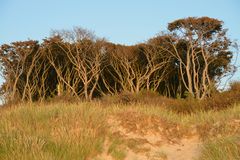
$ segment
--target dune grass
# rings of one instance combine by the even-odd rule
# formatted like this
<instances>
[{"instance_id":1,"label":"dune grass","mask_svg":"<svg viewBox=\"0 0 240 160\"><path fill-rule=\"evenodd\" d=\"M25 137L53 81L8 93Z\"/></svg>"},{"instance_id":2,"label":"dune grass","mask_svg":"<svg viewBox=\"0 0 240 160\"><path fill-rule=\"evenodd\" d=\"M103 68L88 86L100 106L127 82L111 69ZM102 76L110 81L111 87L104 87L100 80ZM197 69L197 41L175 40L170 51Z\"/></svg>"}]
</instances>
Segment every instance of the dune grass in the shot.
<instances>
[{"instance_id":1,"label":"dune grass","mask_svg":"<svg viewBox=\"0 0 240 160\"><path fill-rule=\"evenodd\" d=\"M72 105L58 104L46 107L42 106L21 106L11 109L6 109L0 112L0 159L14 159L18 160L33 159L78 159L82 160L88 157L94 156L101 152L104 140L107 130L106 131L105 113L99 108L93 107L88 104Z\"/></svg>"},{"instance_id":2,"label":"dune grass","mask_svg":"<svg viewBox=\"0 0 240 160\"><path fill-rule=\"evenodd\" d=\"M66 103L40 104L24 104L16 106L12 108L4 108L0 109L0 160L54 160L63 159L80 160L91 159L102 152L104 141L111 136L108 129L107 120L108 116L124 112L131 111L144 115L151 116L156 116L170 123L176 123L184 128L188 129L192 126L197 126L197 131L200 136L205 137L201 156L201 160L214 160L210 157L219 156L220 158L222 153L228 154L227 159L239 158L239 138L226 138L229 137L236 137L240 135L239 125L238 121L240 118L240 104L233 107L220 111L197 112L192 114L180 115L160 107L143 104L124 105L118 104L111 104L111 106L106 106L98 102L87 103L70 104ZM110 146L107 152L115 159L124 159L125 155L124 147L119 149L120 144L118 139L110 138Z\"/></svg>"},{"instance_id":3,"label":"dune grass","mask_svg":"<svg viewBox=\"0 0 240 160\"><path fill-rule=\"evenodd\" d=\"M199 160L239 160L240 158L240 138L235 136L231 137L228 137L217 139L210 141L207 142L203 145L201 154Z\"/></svg>"}]
</instances>

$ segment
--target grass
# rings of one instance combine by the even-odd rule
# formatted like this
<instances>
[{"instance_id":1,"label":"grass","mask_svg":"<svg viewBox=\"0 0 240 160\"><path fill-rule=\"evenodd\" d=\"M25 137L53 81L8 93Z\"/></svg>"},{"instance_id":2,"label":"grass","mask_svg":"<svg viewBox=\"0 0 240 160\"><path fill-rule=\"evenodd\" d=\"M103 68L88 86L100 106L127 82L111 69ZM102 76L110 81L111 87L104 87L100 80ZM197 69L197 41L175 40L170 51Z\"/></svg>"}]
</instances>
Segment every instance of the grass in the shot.
<instances>
[{"instance_id":1,"label":"grass","mask_svg":"<svg viewBox=\"0 0 240 160\"><path fill-rule=\"evenodd\" d=\"M167 154L166 153L162 151L159 151L155 153L155 156L161 158L161 160L167 160Z\"/></svg>"},{"instance_id":2,"label":"grass","mask_svg":"<svg viewBox=\"0 0 240 160\"><path fill-rule=\"evenodd\" d=\"M104 140L109 139L110 141L107 153L117 160L123 160L126 156L125 148L128 146L136 148L135 144L127 143L124 148L124 142L119 142L122 140L111 135L107 121L107 116L133 111L143 116L153 116L162 119L167 125L176 124L181 127L182 132L188 133L192 126L196 127L199 135L205 138L200 160L219 160L213 157L218 157L222 160L232 160L239 159L240 155L239 148L239 137L240 133L238 120L240 119L240 104L235 106L221 111L210 111L206 112L200 111L190 114L178 114L164 108L145 104L130 104L126 105L116 104L112 104L108 107L98 102L89 103L72 104L62 103L63 104L56 103L44 105L45 104L24 104L16 106L12 108L4 108L0 109L0 160L48 160L69 159L73 160L78 159L82 160L91 159L102 153L104 149Z\"/></svg>"},{"instance_id":3,"label":"grass","mask_svg":"<svg viewBox=\"0 0 240 160\"><path fill-rule=\"evenodd\" d=\"M122 160L126 157L126 153L124 152L124 148L123 148L121 140L117 138L116 138L111 141L111 145L109 146L108 153L109 154L116 160Z\"/></svg>"},{"instance_id":4,"label":"grass","mask_svg":"<svg viewBox=\"0 0 240 160\"><path fill-rule=\"evenodd\" d=\"M43 159L78 159L82 160L96 155L101 152L106 132L105 112L100 110L102 109L95 110L95 107L89 106L85 104L75 105L66 105L59 104L51 106L22 106L11 109L2 110L0 114L0 159Z\"/></svg>"},{"instance_id":5,"label":"grass","mask_svg":"<svg viewBox=\"0 0 240 160\"><path fill-rule=\"evenodd\" d=\"M199 160L239 160L240 158L240 138L235 136L236 137L227 137L213 140L205 143L202 149L202 152L200 156Z\"/></svg>"}]
</instances>

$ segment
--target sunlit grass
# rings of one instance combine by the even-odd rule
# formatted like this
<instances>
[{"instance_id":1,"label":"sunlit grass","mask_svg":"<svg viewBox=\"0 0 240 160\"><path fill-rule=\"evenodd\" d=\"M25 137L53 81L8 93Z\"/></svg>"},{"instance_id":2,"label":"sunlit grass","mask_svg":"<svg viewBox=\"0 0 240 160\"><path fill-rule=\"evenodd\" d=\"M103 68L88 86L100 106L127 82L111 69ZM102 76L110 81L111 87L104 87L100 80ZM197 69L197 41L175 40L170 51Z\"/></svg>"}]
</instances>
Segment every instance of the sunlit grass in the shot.
<instances>
[{"instance_id":1,"label":"sunlit grass","mask_svg":"<svg viewBox=\"0 0 240 160\"><path fill-rule=\"evenodd\" d=\"M88 157L94 156L101 152L107 130L105 119L106 117L104 112L101 108L84 104L76 105L65 105L58 104L46 107L42 106L23 106L12 109L8 109L1 111L0 115L0 159L74 159L85 159Z\"/></svg>"},{"instance_id":2,"label":"sunlit grass","mask_svg":"<svg viewBox=\"0 0 240 160\"><path fill-rule=\"evenodd\" d=\"M199 160L239 160L240 158L240 138L238 137L226 137L224 138L216 139L212 141L209 141L204 144L202 148L201 154Z\"/></svg>"},{"instance_id":3,"label":"sunlit grass","mask_svg":"<svg viewBox=\"0 0 240 160\"><path fill-rule=\"evenodd\" d=\"M11 159L22 160L33 160L37 159L46 160L70 159L72 160L76 159L80 160L91 159L104 151L103 144L106 139L110 140L109 145L107 150L109 155L116 159L123 160L126 156L126 146L122 146L126 143L120 143L121 139L118 139L111 135L108 128L107 117L124 112L132 111L141 115L148 116L155 116L169 123L174 123L187 132L194 126L199 129L197 131L200 136L205 137L203 151L201 158L204 160L212 160L205 157L220 154L221 144L225 150L227 155L230 149L234 149L233 152L229 152L230 156L239 155L239 150L236 149L237 144L236 138L224 139L226 137L235 137L240 134L239 127L235 127L235 123L229 124L240 120L240 104L235 106L221 111L208 111L206 112L200 111L190 114L178 114L162 107L157 107L152 105L140 104L132 104L126 105L116 104L104 105L98 102L87 102L76 104L62 104L58 103L48 104L24 104L16 106L12 108L6 108L0 109L0 159L5 160ZM224 148L225 144L231 148ZM214 141L217 136L220 140Z\"/></svg>"},{"instance_id":4,"label":"sunlit grass","mask_svg":"<svg viewBox=\"0 0 240 160\"><path fill-rule=\"evenodd\" d=\"M110 154L114 159L119 160L123 160L126 156L126 152L125 154L124 149L122 145L123 143L120 139L114 138L116 139L112 139L111 143L108 149L108 154Z\"/></svg>"}]
</instances>

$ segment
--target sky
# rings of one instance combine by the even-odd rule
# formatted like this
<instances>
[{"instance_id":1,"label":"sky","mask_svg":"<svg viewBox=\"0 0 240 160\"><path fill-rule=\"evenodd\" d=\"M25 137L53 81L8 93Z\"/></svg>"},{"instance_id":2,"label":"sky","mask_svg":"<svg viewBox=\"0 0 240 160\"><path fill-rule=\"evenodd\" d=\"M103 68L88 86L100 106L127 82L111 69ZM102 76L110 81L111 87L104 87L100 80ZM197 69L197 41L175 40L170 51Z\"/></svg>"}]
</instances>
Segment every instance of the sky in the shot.
<instances>
[{"instance_id":1,"label":"sky","mask_svg":"<svg viewBox=\"0 0 240 160\"><path fill-rule=\"evenodd\" d=\"M49 36L51 30L58 29L71 29L76 26L79 26L94 31L97 36L103 37L112 42L127 45L131 45L145 41L154 36L161 31L166 30L167 24L177 19L195 16L196 17L206 16L218 19L224 21L224 27L229 29L228 36L233 40L240 40L240 0L118 0L61 0L0 0L0 17L1 21L0 26L0 44L9 43L14 41L27 40L29 39L40 40ZM234 76L234 79L240 79L240 75L239 73ZM236 64L240 66L240 55Z\"/></svg>"}]
</instances>

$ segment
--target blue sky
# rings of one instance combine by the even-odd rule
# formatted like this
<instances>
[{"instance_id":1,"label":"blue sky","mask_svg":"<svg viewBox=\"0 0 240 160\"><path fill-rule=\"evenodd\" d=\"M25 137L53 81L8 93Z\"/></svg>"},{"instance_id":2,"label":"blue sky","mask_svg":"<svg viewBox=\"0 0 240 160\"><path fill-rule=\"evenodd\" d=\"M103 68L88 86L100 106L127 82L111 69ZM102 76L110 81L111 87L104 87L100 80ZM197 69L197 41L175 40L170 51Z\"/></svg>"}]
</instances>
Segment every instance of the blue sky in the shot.
<instances>
[{"instance_id":1,"label":"blue sky","mask_svg":"<svg viewBox=\"0 0 240 160\"><path fill-rule=\"evenodd\" d=\"M168 23L177 19L191 16L195 16L199 17L203 16L207 16L223 20L225 24L224 26L229 29L229 37L233 39L240 39L240 0L122 0L118 1L114 0L33 0L0 0L0 17L1 21L0 26L0 44L7 43L14 41L32 39L40 40L48 36L52 29L70 29L75 26L80 26L94 31L97 36L105 38L112 42L129 45L144 41L152 37L160 31L165 30ZM238 66L240 63L238 59Z\"/></svg>"}]
</instances>

